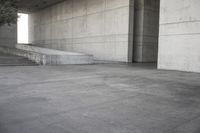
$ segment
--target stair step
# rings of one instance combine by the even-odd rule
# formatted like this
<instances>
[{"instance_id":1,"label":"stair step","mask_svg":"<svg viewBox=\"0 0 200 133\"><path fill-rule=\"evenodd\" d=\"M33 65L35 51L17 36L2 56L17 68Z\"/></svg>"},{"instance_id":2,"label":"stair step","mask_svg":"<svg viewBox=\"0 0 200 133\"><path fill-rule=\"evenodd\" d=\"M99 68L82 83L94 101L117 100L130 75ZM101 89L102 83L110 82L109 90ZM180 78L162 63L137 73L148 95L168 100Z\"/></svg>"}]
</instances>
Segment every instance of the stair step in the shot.
<instances>
[{"instance_id":1,"label":"stair step","mask_svg":"<svg viewBox=\"0 0 200 133\"><path fill-rule=\"evenodd\" d=\"M33 66L38 65L33 62L25 58L20 56L16 56L7 54L4 54L0 53L0 66Z\"/></svg>"},{"instance_id":2,"label":"stair step","mask_svg":"<svg viewBox=\"0 0 200 133\"><path fill-rule=\"evenodd\" d=\"M0 64L0 66L38 66L36 64L32 64L28 63L30 64Z\"/></svg>"}]
</instances>

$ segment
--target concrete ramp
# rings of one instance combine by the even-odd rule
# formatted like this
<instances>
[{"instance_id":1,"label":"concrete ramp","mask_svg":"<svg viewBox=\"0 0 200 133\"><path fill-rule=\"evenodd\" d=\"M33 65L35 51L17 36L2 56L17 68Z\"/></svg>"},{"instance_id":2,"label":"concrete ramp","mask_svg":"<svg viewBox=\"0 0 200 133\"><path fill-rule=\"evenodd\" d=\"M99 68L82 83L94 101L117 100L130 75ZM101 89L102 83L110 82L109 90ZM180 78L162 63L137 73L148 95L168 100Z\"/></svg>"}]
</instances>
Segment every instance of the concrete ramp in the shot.
<instances>
[{"instance_id":1,"label":"concrete ramp","mask_svg":"<svg viewBox=\"0 0 200 133\"><path fill-rule=\"evenodd\" d=\"M56 50L44 48L33 46L25 44L17 44L16 47L16 49L8 48L0 48L0 51L7 53L16 55L25 57L32 61L36 62L37 64L46 65L52 65L69 64L93 64L93 57L94 56L81 53L68 52Z\"/></svg>"}]
</instances>

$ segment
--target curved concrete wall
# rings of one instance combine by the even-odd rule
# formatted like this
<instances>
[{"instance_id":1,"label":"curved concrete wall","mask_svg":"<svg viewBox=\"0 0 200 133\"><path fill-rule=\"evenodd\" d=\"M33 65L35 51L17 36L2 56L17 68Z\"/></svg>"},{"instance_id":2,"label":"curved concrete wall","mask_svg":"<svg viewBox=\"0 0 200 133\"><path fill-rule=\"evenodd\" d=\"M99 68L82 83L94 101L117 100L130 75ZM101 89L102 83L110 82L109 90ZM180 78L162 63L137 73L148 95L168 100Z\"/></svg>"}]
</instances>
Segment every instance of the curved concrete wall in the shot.
<instances>
[{"instance_id":1,"label":"curved concrete wall","mask_svg":"<svg viewBox=\"0 0 200 133\"><path fill-rule=\"evenodd\" d=\"M160 22L160 26L159 49L159 56L158 67L161 69L179 70L183 71L200 72L200 12L200 1L198 0L161 0Z\"/></svg>"},{"instance_id":2,"label":"curved concrete wall","mask_svg":"<svg viewBox=\"0 0 200 133\"><path fill-rule=\"evenodd\" d=\"M130 0L67 0L63 2L53 6L31 14L29 16L29 39L30 43L44 47L62 50L69 51L82 52L94 55L95 58L99 60L105 60L120 61L127 62L132 60L132 36L132 32L133 27L129 21L133 21L133 0L129 1ZM131 17L128 16L131 14ZM132 29L128 29L131 27Z\"/></svg>"}]
</instances>

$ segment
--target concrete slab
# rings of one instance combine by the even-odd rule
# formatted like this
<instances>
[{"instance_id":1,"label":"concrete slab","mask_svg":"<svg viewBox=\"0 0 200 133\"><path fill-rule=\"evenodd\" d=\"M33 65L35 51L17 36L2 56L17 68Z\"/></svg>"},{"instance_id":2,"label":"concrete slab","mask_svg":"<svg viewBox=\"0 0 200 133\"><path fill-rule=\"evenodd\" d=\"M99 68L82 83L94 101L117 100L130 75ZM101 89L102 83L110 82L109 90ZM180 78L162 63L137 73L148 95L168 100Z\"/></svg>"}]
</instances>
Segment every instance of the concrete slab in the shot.
<instances>
[{"instance_id":1,"label":"concrete slab","mask_svg":"<svg viewBox=\"0 0 200 133\"><path fill-rule=\"evenodd\" d=\"M172 71L166 71L156 70L156 66L149 64L135 64L131 65L119 64L105 64L101 65L85 65L79 66L75 65L61 66L12 67L0 67L0 132L3 133L88 133L177 133L200 133L199 123L200 113L200 74L194 73L188 73Z\"/></svg>"}]
</instances>

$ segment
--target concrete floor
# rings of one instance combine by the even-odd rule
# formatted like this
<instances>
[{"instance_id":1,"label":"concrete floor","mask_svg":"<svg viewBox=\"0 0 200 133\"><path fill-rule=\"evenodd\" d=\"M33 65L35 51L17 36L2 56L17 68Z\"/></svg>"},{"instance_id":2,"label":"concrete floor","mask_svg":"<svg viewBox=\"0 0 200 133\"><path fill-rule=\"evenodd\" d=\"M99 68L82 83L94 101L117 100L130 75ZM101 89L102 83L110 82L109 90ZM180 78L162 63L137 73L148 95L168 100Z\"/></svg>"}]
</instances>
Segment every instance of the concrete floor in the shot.
<instances>
[{"instance_id":1,"label":"concrete floor","mask_svg":"<svg viewBox=\"0 0 200 133\"><path fill-rule=\"evenodd\" d=\"M121 64L100 64L98 65L89 65L75 66L71 65L65 66L29 66L7 67L0 67L0 133L200 133L200 74L171 71L162 71L156 70L154 66L150 64L135 64L131 65Z\"/></svg>"}]
</instances>

